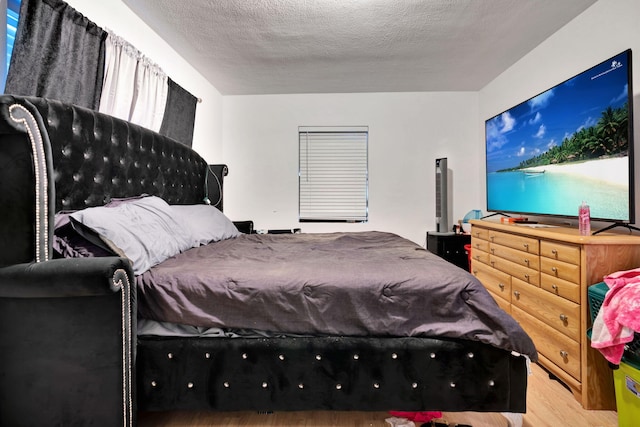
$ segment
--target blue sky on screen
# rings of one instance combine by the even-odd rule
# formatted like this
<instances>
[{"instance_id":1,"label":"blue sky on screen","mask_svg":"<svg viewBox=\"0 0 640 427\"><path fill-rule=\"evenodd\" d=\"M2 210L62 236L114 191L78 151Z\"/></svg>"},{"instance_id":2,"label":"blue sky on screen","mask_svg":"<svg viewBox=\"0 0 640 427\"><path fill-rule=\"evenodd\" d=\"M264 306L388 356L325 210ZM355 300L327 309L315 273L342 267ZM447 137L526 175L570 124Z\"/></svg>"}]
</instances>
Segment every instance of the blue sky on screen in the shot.
<instances>
[{"instance_id":1,"label":"blue sky on screen","mask_svg":"<svg viewBox=\"0 0 640 427\"><path fill-rule=\"evenodd\" d=\"M518 166L522 161L538 155L557 145L561 145L563 140L582 128L595 125L607 107L620 108L628 99L628 63L627 51L616 56L488 120L485 127L486 137L487 171L492 172L503 169Z\"/></svg>"}]
</instances>

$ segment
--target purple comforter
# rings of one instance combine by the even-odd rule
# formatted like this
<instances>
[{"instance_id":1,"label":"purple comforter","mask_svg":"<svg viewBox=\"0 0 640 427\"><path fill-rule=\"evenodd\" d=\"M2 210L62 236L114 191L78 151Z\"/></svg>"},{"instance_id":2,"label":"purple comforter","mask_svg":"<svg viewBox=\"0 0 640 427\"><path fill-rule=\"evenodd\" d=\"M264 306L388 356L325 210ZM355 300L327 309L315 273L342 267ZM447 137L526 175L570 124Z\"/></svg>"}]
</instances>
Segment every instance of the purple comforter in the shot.
<instances>
[{"instance_id":1,"label":"purple comforter","mask_svg":"<svg viewBox=\"0 0 640 427\"><path fill-rule=\"evenodd\" d=\"M472 275L432 254L414 243L393 234L380 232L359 232L355 233L245 235L189 250L163 262L137 277L139 315L144 318L196 326L259 330L297 334L360 336L426 336L470 339L525 354L536 360L537 353L531 340L511 316L499 308L493 299Z\"/></svg>"}]
</instances>

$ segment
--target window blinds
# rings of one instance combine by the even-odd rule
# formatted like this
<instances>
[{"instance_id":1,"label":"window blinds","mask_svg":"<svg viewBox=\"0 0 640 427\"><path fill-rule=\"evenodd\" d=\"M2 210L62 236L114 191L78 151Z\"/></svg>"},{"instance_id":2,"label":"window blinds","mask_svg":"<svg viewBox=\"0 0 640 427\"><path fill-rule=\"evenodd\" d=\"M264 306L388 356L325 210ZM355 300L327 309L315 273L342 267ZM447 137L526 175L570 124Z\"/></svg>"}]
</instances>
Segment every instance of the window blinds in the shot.
<instances>
[{"instance_id":1,"label":"window blinds","mask_svg":"<svg viewBox=\"0 0 640 427\"><path fill-rule=\"evenodd\" d=\"M299 222L367 222L368 215L368 127L299 127Z\"/></svg>"}]
</instances>

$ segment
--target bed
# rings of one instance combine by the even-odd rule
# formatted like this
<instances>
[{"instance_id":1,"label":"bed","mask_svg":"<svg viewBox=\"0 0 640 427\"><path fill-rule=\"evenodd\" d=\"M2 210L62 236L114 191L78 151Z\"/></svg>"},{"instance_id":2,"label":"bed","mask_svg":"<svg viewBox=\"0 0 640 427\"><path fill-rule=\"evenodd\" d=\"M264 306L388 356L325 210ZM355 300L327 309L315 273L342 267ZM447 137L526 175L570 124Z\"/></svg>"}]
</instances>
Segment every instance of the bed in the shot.
<instances>
[{"instance_id":1,"label":"bed","mask_svg":"<svg viewBox=\"0 0 640 427\"><path fill-rule=\"evenodd\" d=\"M538 359L533 343L515 321L499 308L475 277L395 234L375 231L352 233L254 234L244 223L233 223L221 213L225 165L212 166L186 146L141 127L79 107L43 98L6 96L0 97L0 206L11 206L0 225L0 317L4 330L0 350L0 414L18 425L64 423L64 419L113 420L109 425L135 425L137 411L198 410L234 411L353 410L525 412L528 363ZM148 212L168 222L143 234L139 223L121 224L136 212ZM155 236L148 245L162 244L162 249L128 248L142 236ZM47 396L47 418L34 409ZM512 416L510 423L521 424L521 417ZM166 251L167 241L174 242L172 251Z\"/></svg>"}]
</instances>

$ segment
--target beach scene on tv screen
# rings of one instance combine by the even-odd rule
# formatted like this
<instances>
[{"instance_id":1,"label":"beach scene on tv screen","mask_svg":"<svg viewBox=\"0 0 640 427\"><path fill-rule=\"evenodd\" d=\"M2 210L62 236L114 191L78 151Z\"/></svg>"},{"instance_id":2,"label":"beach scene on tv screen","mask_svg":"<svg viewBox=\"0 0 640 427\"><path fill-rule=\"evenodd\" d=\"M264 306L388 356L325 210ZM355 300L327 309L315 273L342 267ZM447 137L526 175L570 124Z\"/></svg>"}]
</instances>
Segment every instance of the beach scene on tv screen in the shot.
<instances>
[{"instance_id":1,"label":"beach scene on tv screen","mask_svg":"<svg viewBox=\"0 0 640 427\"><path fill-rule=\"evenodd\" d=\"M619 221L629 221L629 98L627 53L625 52L582 73L486 121L487 203L488 210L496 212L517 212L548 215L576 216L583 200L590 205L591 217Z\"/></svg>"}]
</instances>

